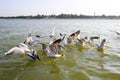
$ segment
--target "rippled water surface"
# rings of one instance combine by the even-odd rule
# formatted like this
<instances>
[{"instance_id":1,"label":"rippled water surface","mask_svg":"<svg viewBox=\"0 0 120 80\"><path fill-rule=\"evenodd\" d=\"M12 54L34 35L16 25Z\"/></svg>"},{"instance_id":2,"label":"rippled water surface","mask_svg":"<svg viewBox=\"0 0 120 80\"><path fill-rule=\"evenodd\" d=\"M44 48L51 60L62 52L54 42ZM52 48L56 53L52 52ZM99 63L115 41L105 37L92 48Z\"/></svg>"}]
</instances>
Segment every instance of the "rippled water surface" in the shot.
<instances>
[{"instance_id":1,"label":"rippled water surface","mask_svg":"<svg viewBox=\"0 0 120 80\"><path fill-rule=\"evenodd\" d=\"M77 19L65 20L64 19L60 20L56 20L0 20L0 80L120 80L120 36L109 30L111 30L120 32L120 20L81 20ZM80 29L81 31L81 37L96 35L100 35L101 39L105 38L106 40L105 48L104 49L104 53L108 55L105 56L101 54L104 54L96 50L95 46L90 46L88 45L84 46L84 49L74 45L69 45L71 46L66 47L60 53L64 55L63 57L57 58L51 58L47 57L41 49L40 45L35 46L34 49L38 51L41 61L30 61L23 55L18 55L4 56L4 53L10 49L11 48L17 45L25 40L29 32L30 26L32 29L32 34L33 38L38 40L41 42L49 42L50 40L49 38L45 38L39 39L35 38L35 35L38 34L45 36L51 34L52 27L56 27L55 32L56 37L59 38L59 33L64 33L68 35L69 35L73 32ZM97 40L96 43L98 43Z\"/></svg>"}]
</instances>

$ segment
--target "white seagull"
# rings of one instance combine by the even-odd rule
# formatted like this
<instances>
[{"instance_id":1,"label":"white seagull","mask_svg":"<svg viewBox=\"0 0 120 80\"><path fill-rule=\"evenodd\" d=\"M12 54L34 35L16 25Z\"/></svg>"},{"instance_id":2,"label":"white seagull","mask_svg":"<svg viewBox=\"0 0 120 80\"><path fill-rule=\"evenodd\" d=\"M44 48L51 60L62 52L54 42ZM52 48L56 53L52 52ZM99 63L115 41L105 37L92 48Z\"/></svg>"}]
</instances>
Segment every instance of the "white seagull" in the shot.
<instances>
[{"instance_id":1,"label":"white seagull","mask_svg":"<svg viewBox=\"0 0 120 80\"><path fill-rule=\"evenodd\" d=\"M42 48L45 52L46 52L47 56L52 57L60 57L64 55L58 54L58 49L63 46L59 44L64 40L65 36L61 39L58 39L54 41L47 45L42 43L41 42Z\"/></svg>"},{"instance_id":2,"label":"white seagull","mask_svg":"<svg viewBox=\"0 0 120 80\"><path fill-rule=\"evenodd\" d=\"M75 32L75 37L78 38L79 38L80 34L80 30L79 30Z\"/></svg>"},{"instance_id":3,"label":"white seagull","mask_svg":"<svg viewBox=\"0 0 120 80\"><path fill-rule=\"evenodd\" d=\"M71 42L72 44L72 42L75 38L75 33L72 33L72 34L68 36L65 42L65 45L69 45Z\"/></svg>"},{"instance_id":4,"label":"white seagull","mask_svg":"<svg viewBox=\"0 0 120 80\"><path fill-rule=\"evenodd\" d=\"M45 51L47 54L47 56L52 57L61 57L63 55L59 54L57 54L59 53L55 51L55 48L52 50L50 46L47 46Z\"/></svg>"},{"instance_id":5,"label":"white seagull","mask_svg":"<svg viewBox=\"0 0 120 80\"><path fill-rule=\"evenodd\" d=\"M49 45L47 45L43 43L41 43L42 47L43 51L44 50L48 57L61 57L63 55L56 53L54 53L56 52L52 50Z\"/></svg>"},{"instance_id":6,"label":"white seagull","mask_svg":"<svg viewBox=\"0 0 120 80\"><path fill-rule=\"evenodd\" d=\"M96 44L98 49L103 49L104 45L106 41L106 39L103 39L100 44L101 45Z\"/></svg>"},{"instance_id":7,"label":"white seagull","mask_svg":"<svg viewBox=\"0 0 120 80\"><path fill-rule=\"evenodd\" d=\"M55 35L55 26L52 30L52 33L50 35L46 36L44 36L36 35L37 38L44 38L48 37L52 39L53 40L51 41L56 40Z\"/></svg>"},{"instance_id":8,"label":"white seagull","mask_svg":"<svg viewBox=\"0 0 120 80\"><path fill-rule=\"evenodd\" d=\"M18 54L25 54L31 51L30 50L29 48L28 50L28 46L26 44L22 43L21 43L16 47L11 48L8 52L5 53L5 55Z\"/></svg>"},{"instance_id":9,"label":"white seagull","mask_svg":"<svg viewBox=\"0 0 120 80\"><path fill-rule=\"evenodd\" d=\"M31 32L31 30L30 28L29 34L27 38L24 42L26 44L30 46L31 46L35 45L37 40L33 40Z\"/></svg>"},{"instance_id":10,"label":"white seagull","mask_svg":"<svg viewBox=\"0 0 120 80\"><path fill-rule=\"evenodd\" d=\"M48 37L55 39L55 26L52 30L52 34Z\"/></svg>"},{"instance_id":11,"label":"white seagull","mask_svg":"<svg viewBox=\"0 0 120 80\"><path fill-rule=\"evenodd\" d=\"M79 30L75 32L70 35L69 36L66 41L65 44L66 45L70 44L70 42L71 44L74 39L79 37L80 35L80 30Z\"/></svg>"}]
</instances>

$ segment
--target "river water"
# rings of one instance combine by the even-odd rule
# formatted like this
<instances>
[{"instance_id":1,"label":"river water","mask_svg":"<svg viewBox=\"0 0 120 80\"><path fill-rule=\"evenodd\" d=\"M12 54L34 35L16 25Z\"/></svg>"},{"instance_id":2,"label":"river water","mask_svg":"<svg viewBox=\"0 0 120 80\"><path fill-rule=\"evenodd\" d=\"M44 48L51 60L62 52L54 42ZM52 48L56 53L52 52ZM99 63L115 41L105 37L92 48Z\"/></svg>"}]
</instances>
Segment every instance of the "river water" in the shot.
<instances>
[{"instance_id":1,"label":"river water","mask_svg":"<svg viewBox=\"0 0 120 80\"><path fill-rule=\"evenodd\" d=\"M120 20L98 20L86 19L88 20L80 19L53 19L49 20L43 19L39 20L32 20L8 19L10 20L1 19L0 22L0 80L120 80L120 43L119 45L120 40L120 36L113 32L111 31L116 31L120 32ZM55 27L55 35L58 39L59 37L59 33L64 33L68 35L78 30L81 30L81 37L89 36L93 36L100 35L100 40L105 39L106 39L105 47L104 49L104 53L108 55L104 56L101 56L101 52L97 51L95 46L85 46L85 49L82 49L73 45L69 46L64 49L60 53L64 55L63 57L57 58L53 58L47 57L41 49L40 45L35 46L34 49L38 51L41 61L30 61L23 55L16 55L4 56L4 53L10 49L11 48L17 45L25 40L29 32L29 29L32 28L32 34L33 38L38 40L41 42L49 42L50 40L49 38L45 38L39 39L34 36L38 34L42 36L50 35L53 27ZM99 43L99 41L97 42L95 43Z\"/></svg>"}]
</instances>

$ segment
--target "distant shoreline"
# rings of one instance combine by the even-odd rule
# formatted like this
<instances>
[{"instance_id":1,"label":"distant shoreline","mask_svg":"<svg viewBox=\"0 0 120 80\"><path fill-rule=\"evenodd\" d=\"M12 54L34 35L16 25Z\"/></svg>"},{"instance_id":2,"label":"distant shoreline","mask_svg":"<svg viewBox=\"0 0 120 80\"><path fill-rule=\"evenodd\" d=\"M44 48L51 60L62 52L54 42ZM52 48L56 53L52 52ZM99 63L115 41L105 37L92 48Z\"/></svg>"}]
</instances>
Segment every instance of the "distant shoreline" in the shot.
<instances>
[{"instance_id":1,"label":"distant shoreline","mask_svg":"<svg viewBox=\"0 0 120 80\"><path fill-rule=\"evenodd\" d=\"M38 15L40 14L33 16L31 15L27 16L21 15L23 16L6 16L8 17L1 16L0 19L28 19L26 20L30 19L28 20L33 19L47 19L45 20L52 19L85 19L86 20L90 19L99 20L97 19L104 20L110 20L115 19L119 20L120 18L120 16L111 15L107 15L107 17L105 14L99 15L85 15L79 14L81 15L71 14L66 14L52 15Z\"/></svg>"},{"instance_id":2,"label":"distant shoreline","mask_svg":"<svg viewBox=\"0 0 120 80\"><path fill-rule=\"evenodd\" d=\"M32 18L0 18L0 20L120 20L120 18L111 18L113 19L107 18L47 18L49 19L44 18L40 19L34 18L30 19Z\"/></svg>"}]
</instances>

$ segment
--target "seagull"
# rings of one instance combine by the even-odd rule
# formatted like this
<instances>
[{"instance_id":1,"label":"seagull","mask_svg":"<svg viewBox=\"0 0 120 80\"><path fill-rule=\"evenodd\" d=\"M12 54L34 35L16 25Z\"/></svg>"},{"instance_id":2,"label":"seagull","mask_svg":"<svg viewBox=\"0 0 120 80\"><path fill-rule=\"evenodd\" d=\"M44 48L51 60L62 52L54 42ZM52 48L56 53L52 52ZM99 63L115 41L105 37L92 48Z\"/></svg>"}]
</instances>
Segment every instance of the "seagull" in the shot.
<instances>
[{"instance_id":1,"label":"seagull","mask_svg":"<svg viewBox=\"0 0 120 80\"><path fill-rule=\"evenodd\" d=\"M55 53L56 52L52 50L49 45L47 45L43 43L41 43L42 47L43 51L44 50L48 57L61 57L63 55L59 54Z\"/></svg>"},{"instance_id":2,"label":"seagull","mask_svg":"<svg viewBox=\"0 0 120 80\"><path fill-rule=\"evenodd\" d=\"M72 41L73 41L75 37L75 33L73 33L67 37L65 43L65 45L70 45L68 44L72 43Z\"/></svg>"},{"instance_id":3,"label":"seagull","mask_svg":"<svg viewBox=\"0 0 120 80\"><path fill-rule=\"evenodd\" d=\"M75 36L75 33L73 33L68 37L72 40L74 40Z\"/></svg>"},{"instance_id":4,"label":"seagull","mask_svg":"<svg viewBox=\"0 0 120 80\"><path fill-rule=\"evenodd\" d=\"M53 48L56 54L58 52L58 48L59 50L62 46L63 47L60 43L63 41L66 35L64 35L63 38L58 39L54 41L49 45L52 50Z\"/></svg>"},{"instance_id":5,"label":"seagull","mask_svg":"<svg viewBox=\"0 0 120 80\"><path fill-rule=\"evenodd\" d=\"M47 45L43 43L41 43L42 47L42 49L46 52L47 56L52 57L61 57L63 55L59 54L58 55L58 50L61 46L60 43L64 40L65 36L64 34L64 37L60 39L58 39L52 42L49 42L51 43Z\"/></svg>"},{"instance_id":6,"label":"seagull","mask_svg":"<svg viewBox=\"0 0 120 80\"><path fill-rule=\"evenodd\" d=\"M29 34L27 38L24 42L24 44L26 44L30 46L32 46L36 44L37 40L33 40L31 32L31 30L30 28Z\"/></svg>"},{"instance_id":7,"label":"seagull","mask_svg":"<svg viewBox=\"0 0 120 80\"><path fill-rule=\"evenodd\" d=\"M14 47L10 49L10 50L5 53L5 55L18 54L26 54L26 52L30 52L30 48L29 50L28 47L26 44L22 43L21 43L16 47Z\"/></svg>"},{"instance_id":8,"label":"seagull","mask_svg":"<svg viewBox=\"0 0 120 80\"><path fill-rule=\"evenodd\" d=\"M55 26L52 30L52 34L48 37L55 39Z\"/></svg>"},{"instance_id":9,"label":"seagull","mask_svg":"<svg viewBox=\"0 0 120 80\"><path fill-rule=\"evenodd\" d=\"M40 60L38 53L32 49L31 49L29 53L30 54L27 54L28 59L33 60L39 59L37 60L41 61Z\"/></svg>"},{"instance_id":10,"label":"seagull","mask_svg":"<svg viewBox=\"0 0 120 80\"><path fill-rule=\"evenodd\" d=\"M94 42L92 41L95 39L99 39L101 37L97 36L92 36L90 37L90 41Z\"/></svg>"},{"instance_id":11,"label":"seagull","mask_svg":"<svg viewBox=\"0 0 120 80\"><path fill-rule=\"evenodd\" d=\"M106 41L106 39L103 39L100 44L101 45L96 44L97 46L97 48L102 49L103 49L104 45Z\"/></svg>"},{"instance_id":12,"label":"seagull","mask_svg":"<svg viewBox=\"0 0 120 80\"><path fill-rule=\"evenodd\" d=\"M108 31L114 32L118 35L120 35L120 32L115 31L111 30Z\"/></svg>"},{"instance_id":13,"label":"seagull","mask_svg":"<svg viewBox=\"0 0 120 80\"><path fill-rule=\"evenodd\" d=\"M120 33L116 31L114 32L118 35L120 35Z\"/></svg>"},{"instance_id":14,"label":"seagull","mask_svg":"<svg viewBox=\"0 0 120 80\"><path fill-rule=\"evenodd\" d=\"M85 42L90 43L90 44L94 42L94 40L99 39L100 41L100 35L96 36L88 36L84 37L85 41Z\"/></svg>"},{"instance_id":15,"label":"seagull","mask_svg":"<svg viewBox=\"0 0 120 80\"><path fill-rule=\"evenodd\" d=\"M55 26L52 30L52 33L48 36L44 36L36 35L37 38L42 38L49 37L54 40L56 39L55 36Z\"/></svg>"},{"instance_id":16,"label":"seagull","mask_svg":"<svg viewBox=\"0 0 120 80\"><path fill-rule=\"evenodd\" d=\"M75 33L73 33L67 37L65 41L65 45L70 45L68 44L72 43L72 41L73 41L75 37Z\"/></svg>"},{"instance_id":17,"label":"seagull","mask_svg":"<svg viewBox=\"0 0 120 80\"><path fill-rule=\"evenodd\" d=\"M72 42L74 39L79 37L80 35L80 30L79 30L75 32L68 36L70 37L67 38L67 42L66 40L65 45L67 45L71 43L72 43Z\"/></svg>"},{"instance_id":18,"label":"seagull","mask_svg":"<svg viewBox=\"0 0 120 80\"><path fill-rule=\"evenodd\" d=\"M75 37L79 37L77 36L80 35L80 30L79 30L75 32Z\"/></svg>"},{"instance_id":19,"label":"seagull","mask_svg":"<svg viewBox=\"0 0 120 80\"><path fill-rule=\"evenodd\" d=\"M36 44L37 42L37 40L33 40L31 35L30 34L24 42L26 44L30 46L32 46Z\"/></svg>"},{"instance_id":20,"label":"seagull","mask_svg":"<svg viewBox=\"0 0 120 80\"><path fill-rule=\"evenodd\" d=\"M45 50L45 51L47 54L47 56L52 57L60 57L64 55L58 54L58 52L56 53L57 52L53 49L57 48L55 46L52 50L50 46L47 46Z\"/></svg>"},{"instance_id":21,"label":"seagull","mask_svg":"<svg viewBox=\"0 0 120 80\"><path fill-rule=\"evenodd\" d=\"M75 32L70 35L69 37L73 40L78 37L79 34L80 36L80 30L79 30Z\"/></svg>"},{"instance_id":22,"label":"seagull","mask_svg":"<svg viewBox=\"0 0 120 80\"><path fill-rule=\"evenodd\" d=\"M49 42L52 44L49 45L53 44L51 45L59 45L64 39L66 35L64 33L64 36L62 38L55 40L53 42Z\"/></svg>"},{"instance_id":23,"label":"seagull","mask_svg":"<svg viewBox=\"0 0 120 80\"><path fill-rule=\"evenodd\" d=\"M83 46L85 41L85 39L83 38L79 38L81 39L78 39L74 42L76 42L76 45Z\"/></svg>"}]
</instances>

